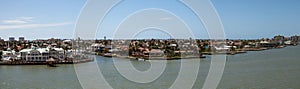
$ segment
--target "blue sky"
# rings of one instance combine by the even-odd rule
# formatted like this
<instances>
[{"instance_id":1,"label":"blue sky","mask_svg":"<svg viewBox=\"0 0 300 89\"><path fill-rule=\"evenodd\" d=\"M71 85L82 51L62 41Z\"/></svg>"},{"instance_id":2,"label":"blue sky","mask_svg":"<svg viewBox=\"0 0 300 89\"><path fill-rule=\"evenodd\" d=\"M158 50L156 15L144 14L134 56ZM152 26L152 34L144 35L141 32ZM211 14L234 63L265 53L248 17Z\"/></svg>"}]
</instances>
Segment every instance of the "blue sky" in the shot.
<instances>
[{"instance_id":1,"label":"blue sky","mask_svg":"<svg viewBox=\"0 0 300 89\"><path fill-rule=\"evenodd\" d=\"M294 35L300 35L300 0L212 0L212 2L218 12L224 26L226 37L230 39L254 39L266 37L270 38L277 34L289 36ZM73 34L76 21L86 1L87 0L2 0L0 4L0 37L6 39L10 36L18 37L23 36L27 39L45 39L53 37L56 38L73 38ZM124 18L140 9L154 8L158 8L170 11L181 19L191 28L194 35L198 38L209 38L206 31L197 17L190 9L179 2L175 0L124 0L110 11L107 16L99 27L97 34L98 39L104 36L110 37L114 32L114 30ZM145 34L150 37L158 37L159 34L163 37L169 37L163 33L147 31ZM138 37L143 37L141 33ZM148 33L151 33L155 35L149 35Z\"/></svg>"},{"instance_id":2,"label":"blue sky","mask_svg":"<svg viewBox=\"0 0 300 89\"><path fill-rule=\"evenodd\" d=\"M74 34L70 34L74 29L76 18L78 17L79 13L85 2L85 0L29 0L2 0L0 4L0 37L4 39L8 39L9 36L12 36L18 38L19 36L23 36L28 39L45 39L53 37L58 38L70 38Z\"/></svg>"},{"instance_id":3,"label":"blue sky","mask_svg":"<svg viewBox=\"0 0 300 89\"><path fill-rule=\"evenodd\" d=\"M226 34L228 38L254 38L271 37L274 35L284 35L288 36L293 35L300 35L300 1L298 0L215 0L211 1L213 2L222 20L222 22L225 28Z\"/></svg>"}]
</instances>

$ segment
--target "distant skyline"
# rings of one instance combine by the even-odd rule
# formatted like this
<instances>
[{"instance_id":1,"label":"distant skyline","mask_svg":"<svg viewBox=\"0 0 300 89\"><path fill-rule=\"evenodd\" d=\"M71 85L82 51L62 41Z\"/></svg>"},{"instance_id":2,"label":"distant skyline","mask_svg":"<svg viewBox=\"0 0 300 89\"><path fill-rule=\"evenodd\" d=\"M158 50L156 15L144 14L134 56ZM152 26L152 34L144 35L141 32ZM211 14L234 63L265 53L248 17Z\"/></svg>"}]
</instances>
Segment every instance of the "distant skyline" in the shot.
<instances>
[{"instance_id":1,"label":"distant skyline","mask_svg":"<svg viewBox=\"0 0 300 89\"><path fill-rule=\"evenodd\" d=\"M226 37L229 39L248 39L271 38L276 35L282 35L287 36L300 35L300 0L212 0L212 3L215 7L224 26ZM80 14L80 12L87 0L14 0L3 0L0 4L0 37L6 40L10 37L25 37L25 39L44 39L53 38L68 39L73 38L73 34L77 19ZM209 38L205 29L192 11L181 3L175 0L124 0L110 11L107 16L99 27L97 34L96 33L98 39L105 37L111 38L115 30L114 30L122 20L130 14L142 9L151 8L158 8L170 11L171 12L181 18L192 30L196 38L201 39L207 39ZM137 38L149 38L154 37L160 38L170 37L163 33L147 31L147 32L136 35ZM160 19L163 21L173 19L166 17ZM154 35L149 35L150 32Z\"/></svg>"}]
</instances>

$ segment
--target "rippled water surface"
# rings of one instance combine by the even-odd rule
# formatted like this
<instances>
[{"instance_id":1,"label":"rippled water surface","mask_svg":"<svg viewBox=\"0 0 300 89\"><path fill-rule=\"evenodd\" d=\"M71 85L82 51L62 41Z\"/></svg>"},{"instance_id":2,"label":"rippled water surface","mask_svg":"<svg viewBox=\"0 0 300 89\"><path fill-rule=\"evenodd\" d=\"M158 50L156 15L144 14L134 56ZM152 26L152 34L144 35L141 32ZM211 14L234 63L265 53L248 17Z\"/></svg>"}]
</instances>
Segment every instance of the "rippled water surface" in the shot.
<instances>
[{"instance_id":1,"label":"rippled water surface","mask_svg":"<svg viewBox=\"0 0 300 89\"><path fill-rule=\"evenodd\" d=\"M289 88L300 89L300 46L293 46L280 49L275 49L263 51L253 52L249 52L245 54L233 55L228 56L223 76L218 88L229 88L233 89L246 88L277 88L281 89ZM76 73L74 69L74 65L58 65L59 67L54 68L41 65L28 65L26 66L0 66L0 85L1 89L37 89L82 89L82 88L77 78ZM124 77L118 73L114 66L114 62L111 58L106 58L98 56L97 55L96 59L100 69L107 82L114 88L119 89L132 89L136 88L149 89L165 89L171 86L174 82L177 77L180 66L180 60L175 60L167 61L167 66L163 74L156 80L152 82L145 84L133 82L128 80ZM208 72L210 64L210 57L201 60L198 77L193 87L196 89L198 89L202 87ZM147 62L140 62L132 60L124 59L117 59L114 61L120 62L126 62L130 61L137 70L146 71L151 65ZM91 63L77 64L76 66L81 67L89 66ZM186 61L192 62L198 59L190 59Z\"/></svg>"}]
</instances>

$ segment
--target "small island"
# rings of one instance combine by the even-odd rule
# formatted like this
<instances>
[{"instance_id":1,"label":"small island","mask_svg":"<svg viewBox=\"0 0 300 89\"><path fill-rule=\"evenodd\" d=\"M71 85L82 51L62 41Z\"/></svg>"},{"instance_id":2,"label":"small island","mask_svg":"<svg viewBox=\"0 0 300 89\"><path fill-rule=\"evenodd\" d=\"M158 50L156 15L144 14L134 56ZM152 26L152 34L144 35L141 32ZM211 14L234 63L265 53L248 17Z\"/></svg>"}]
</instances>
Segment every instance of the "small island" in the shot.
<instances>
[{"instance_id":1,"label":"small island","mask_svg":"<svg viewBox=\"0 0 300 89\"><path fill-rule=\"evenodd\" d=\"M228 40L230 39L222 40L200 39L191 39L193 38L187 39L148 39L126 40L106 40L105 36L103 40L99 40L88 42L87 43L95 42L92 44L84 44L87 45L91 45L91 48L89 48L89 53L106 57L118 57L123 58L140 59L146 59L144 60L151 59L153 60L158 59L165 59L169 60L178 59L201 58L205 58L205 55L215 55L213 54L222 55L232 55L241 53L245 53L248 51L260 51L270 49L279 48L283 48L287 46L297 46L300 40L300 37L296 35L296 36L287 37L279 35L272 38L266 38L249 40Z\"/></svg>"}]
</instances>

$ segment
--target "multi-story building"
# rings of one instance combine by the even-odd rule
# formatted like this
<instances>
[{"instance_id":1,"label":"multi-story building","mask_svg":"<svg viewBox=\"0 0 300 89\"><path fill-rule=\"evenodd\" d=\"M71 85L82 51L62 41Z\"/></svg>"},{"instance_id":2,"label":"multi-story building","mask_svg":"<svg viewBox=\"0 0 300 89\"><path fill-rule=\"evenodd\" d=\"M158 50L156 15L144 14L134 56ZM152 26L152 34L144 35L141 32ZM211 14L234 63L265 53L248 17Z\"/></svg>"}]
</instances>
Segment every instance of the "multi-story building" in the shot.
<instances>
[{"instance_id":1,"label":"multi-story building","mask_svg":"<svg viewBox=\"0 0 300 89\"><path fill-rule=\"evenodd\" d=\"M9 37L9 41L15 41L15 37Z\"/></svg>"},{"instance_id":2,"label":"multi-story building","mask_svg":"<svg viewBox=\"0 0 300 89\"><path fill-rule=\"evenodd\" d=\"M17 55L16 57L17 53L18 52L14 52L16 51L10 49L9 47L7 50L8 51L1 51L1 55L0 56L1 56L1 60L9 61L10 60L17 60Z\"/></svg>"},{"instance_id":3,"label":"multi-story building","mask_svg":"<svg viewBox=\"0 0 300 89\"><path fill-rule=\"evenodd\" d=\"M25 38L23 37L19 37L19 41L21 42L25 41Z\"/></svg>"},{"instance_id":4,"label":"multi-story building","mask_svg":"<svg viewBox=\"0 0 300 89\"><path fill-rule=\"evenodd\" d=\"M33 47L30 49L24 49L20 51L21 57L20 59L23 60L30 62L44 62L50 58L52 58L58 60L64 60L64 58L63 49L61 48L39 48Z\"/></svg>"},{"instance_id":5,"label":"multi-story building","mask_svg":"<svg viewBox=\"0 0 300 89\"><path fill-rule=\"evenodd\" d=\"M300 36L293 36L289 38L291 39L291 41L295 42L299 42L300 40Z\"/></svg>"},{"instance_id":6,"label":"multi-story building","mask_svg":"<svg viewBox=\"0 0 300 89\"><path fill-rule=\"evenodd\" d=\"M0 37L0 42L3 43L4 41L5 40Z\"/></svg>"}]
</instances>

